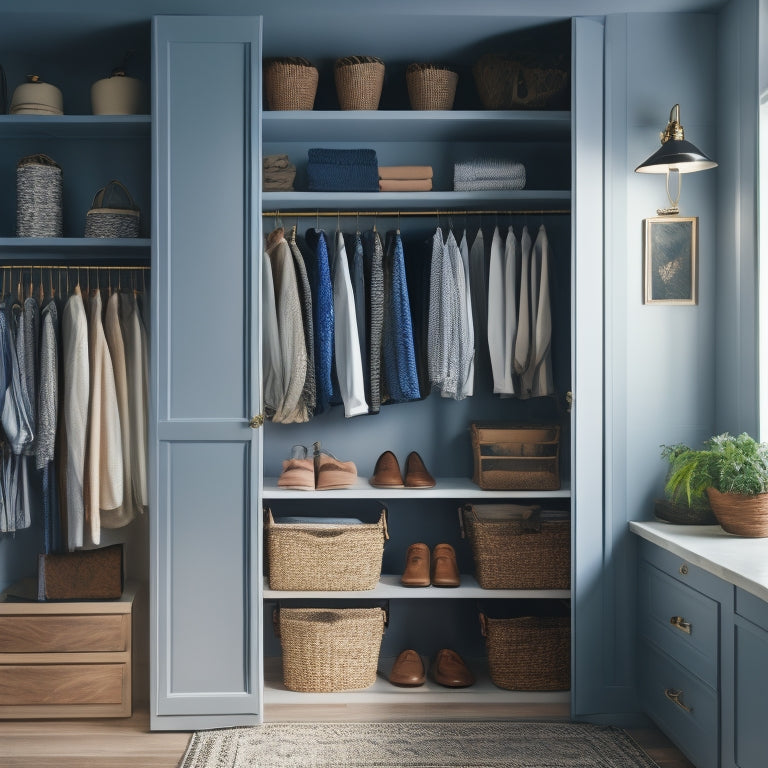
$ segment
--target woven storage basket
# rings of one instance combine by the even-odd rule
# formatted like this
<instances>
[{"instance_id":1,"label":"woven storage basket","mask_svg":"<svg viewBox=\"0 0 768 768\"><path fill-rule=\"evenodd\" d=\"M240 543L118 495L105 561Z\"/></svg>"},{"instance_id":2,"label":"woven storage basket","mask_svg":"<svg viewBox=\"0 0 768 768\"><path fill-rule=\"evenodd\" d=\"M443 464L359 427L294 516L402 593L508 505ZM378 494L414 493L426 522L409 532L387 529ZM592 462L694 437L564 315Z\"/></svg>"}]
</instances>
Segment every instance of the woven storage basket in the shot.
<instances>
[{"instance_id":1,"label":"woven storage basket","mask_svg":"<svg viewBox=\"0 0 768 768\"><path fill-rule=\"evenodd\" d=\"M473 481L485 490L556 490L560 489L559 464L559 426L542 426L499 424L482 424L474 423L470 426L474 460Z\"/></svg>"},{"instance_id":2,"label":"woven storage basket","mask_svg":"<svg viewBox=\"0 0 768 768\"><path fill-rule=\"evenodd\" d=\"M312 692L334 692L367 688L375 682L380 648L386 621L385 611L380 607L335 609L317 608L281 608L276 613L276 627L282 646L283 679L285 687L293 691Z\"/></svg>"},{"instance_id":3,"label":"woven storage basket","mask_svg":"<svg viewBox=\"0 0 768 768\"><path fill-rule=\"evenodd\" d=\"M418 63L411 63L406 70L406 82L411 108L415 110L451 110L453 107L458 79L458 74L446 67L432 64Z\"/></svg>"},{"instance_id":4,"label":"woven storage basket","mask_svg":"<svg viewBox=\"0 0 768 768\"><path fill-rule=\"evenodd\" d=\"M61 237L63 233L62 202L62 169L55 161L46 155L38 154L22 158L17 165L17 237Z\"/></svg>"},{"instance_id":5,"label":"woven storage basket","mask_svg":"<svg viewBox=\"0 0 768 768\"><path fill-rule=\"evenodd\" d=\"M473 67L473 73L478 94L484 107L488 109L522 109L567 108L569 97L569 75L565 68L542 65L532 60L499 54L489 53L480 58Z\"/></svg>"},{"instance_id":6,"label":"woven storage basket","mask_svg":"<svg viewBox=\"0 0 768 768\"><path fill-rule=\"evenodd\" d=\"M339 103L342 110L377 110L381 96L385 71L385 66L382 60L375 57L363 56L351 56L336 60L334 67L334 79Z\"/></svg>"},{"instance_id":7,"label":"woven storage basket","mask_svg":"<svg viewBox=\"0 0 768 768\"><path fill-rule=\"evenodd\" d=\"M270 110L312 110L314 105L318 85L319 75L317 68L306 59L300 57L273 58L266 64L264 73L267 104Z\"/></svg>"},{"instance_id":8,"label":"woven storage basket","mask_svg":"<svg viewBox=\"0 0 768 768\"><path fill-rule=\"evenodd\" d=\"M312 523L275 523L271 511L267 508L265 516L265 530L270 588L275 590L348 591L375 589L380 579L384 542L388 538L386 511L382 510L378 523L357 525Z\"/></svg>"},{"instance_id":9,"label":"woven storage basket","mask_svg":"<svg viewBox=\"0 0 768 768\"><path fill-rule=\"evenodd\" d=\"M710 486L707 492L714 514L725 532L745 537L761 538L768 537L768 493L752 495L744 495L732 493L722 493Z\"/></svg>"},{"instance_id":10,"label":"woven storage basket","mask_svg":"<svg viewBox=\"0 0 768 768\"><path fill-rule=\"evenodd\" d=\"M470 544L473 555L476 579L483 589L570 589L571 532L569 520L547 520L538 507L527 507L500 504L496 505L466 505L462 511L462 529Z\"/></svg>"},{"instance_id":11,"label":"woven storage basket","mask_svg":"<svg viewBox=\"0 0 768 768\"><path fill-rule=\"evenodd\" d=\"M140 220L140 210L135 204L132 197L125 186L117 180L113 180L95 194L91 209L87 210L84 236L99 238L134 238L139 237Z\"/></svg>"},{"instance_id":12,"label":"woven storage basket","mask_svg":"<svg viewBox=\"0 0 768 768\"><path fill-rule=\"evenodd\" d=\"M546 615L514 616L510 618L492 618L481 612L480 616L481 630L485 638L490 677L495 685L504 689L527 691L553 691L570 689L570 620L568 615Z\"/></svg>"},{"instance_id":13,"label":"woven storage basket","mask_svg":"<svg viewBox=\"0 0 768 768\"><path fill-rule=\"evenodd\" d=\"M718 521L710 507L691 507L686 504L678 503L664 499L657 499L654 503L654 514L656 518L670 523L682 525L717 525Z\"/></svg>"}]
</instances>

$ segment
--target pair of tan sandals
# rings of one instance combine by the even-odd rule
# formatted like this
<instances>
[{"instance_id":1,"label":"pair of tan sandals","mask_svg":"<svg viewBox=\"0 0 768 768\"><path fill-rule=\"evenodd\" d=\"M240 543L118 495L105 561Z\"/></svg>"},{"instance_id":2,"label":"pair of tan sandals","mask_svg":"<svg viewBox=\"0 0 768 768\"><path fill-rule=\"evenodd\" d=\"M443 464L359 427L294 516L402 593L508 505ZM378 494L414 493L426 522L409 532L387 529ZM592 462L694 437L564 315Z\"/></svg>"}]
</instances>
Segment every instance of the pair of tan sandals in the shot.
<instances>
[{"instance_id":1,"label":"pair of tan sandals","mask_svg":"<svg viewBox=\"0 0 768 768\"><path fill-rule=\"evenodd\" d=\"M285 489L298 490L322 490L343 489L352 487L357 480L357 470L353 461L341 461L328 451L324 450L319 442L314 442L313 447L313 457L309 459L307 446L301 445L294 445L292 449L291 458L283 461L282 471L278 481L278 487Z\"/></svg>"}]
</instances>

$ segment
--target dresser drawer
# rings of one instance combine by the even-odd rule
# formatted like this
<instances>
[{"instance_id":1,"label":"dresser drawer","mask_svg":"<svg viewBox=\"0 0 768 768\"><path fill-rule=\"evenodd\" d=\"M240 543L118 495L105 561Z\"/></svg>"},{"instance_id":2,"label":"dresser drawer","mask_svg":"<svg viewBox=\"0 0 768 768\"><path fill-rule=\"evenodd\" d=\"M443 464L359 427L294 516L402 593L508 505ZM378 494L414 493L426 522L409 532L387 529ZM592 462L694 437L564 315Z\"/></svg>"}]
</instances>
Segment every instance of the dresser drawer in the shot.
<instances>
[{"instance_id":1,"label":"dresser drawer","mask_svg":"<svg viewBox=\"0 0 768 768\"><path fill-rule=\"evenodd\" d=\"M640 642L640 692L646 712L698 768L716 768L719 764L719 708L717 692L705 684L666 655L659 652L646 642Z\"/></svg>"},{"instance_id":2,"label":"dresser drawer","mask_svg":"<svg viewBox=\"0 0 768 768\"><path fill-rule=\"evenodd\" d=\"M649 640L713 688L718 688L718 664L719 604L691 587L679 581L645 561L641 561L639 573L639 584L640 616L639 629L641 636Z\"/></svg>"},{"instance_id":3,"label":"dresser drawer","mask_svg":"<svg viewBox=\"0 0 768 768\"><path fill-rule=\"evenodd\" d=\"M128 650L130 643L130 616L125 614L96 614L74 615L0 615L0 653L103 652L118 652Z\"/></svg>"}]
</instances>

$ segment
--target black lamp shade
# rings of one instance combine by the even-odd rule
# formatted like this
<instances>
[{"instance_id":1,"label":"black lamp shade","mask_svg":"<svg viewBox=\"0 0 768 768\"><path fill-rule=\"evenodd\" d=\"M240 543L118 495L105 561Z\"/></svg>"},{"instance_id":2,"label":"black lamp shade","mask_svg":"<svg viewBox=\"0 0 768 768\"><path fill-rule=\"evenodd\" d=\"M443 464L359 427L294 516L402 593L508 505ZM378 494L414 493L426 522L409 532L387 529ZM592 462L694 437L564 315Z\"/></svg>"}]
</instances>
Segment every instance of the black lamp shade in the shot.
<instances>
[{"instance_id":1,"label":"black lamp shade","mask_svg":"<svg viewBox=\"0 0 768 768\"><path fill-rule=\"evenodd\" d=\"M700 171L716 167L717 163L705 155L696 147L688 141L669 139L656 152L634 170L639 173L651 173L664 174L671 170L676 170L680 173L688 173Z\"/></svg>"}]
</instances>

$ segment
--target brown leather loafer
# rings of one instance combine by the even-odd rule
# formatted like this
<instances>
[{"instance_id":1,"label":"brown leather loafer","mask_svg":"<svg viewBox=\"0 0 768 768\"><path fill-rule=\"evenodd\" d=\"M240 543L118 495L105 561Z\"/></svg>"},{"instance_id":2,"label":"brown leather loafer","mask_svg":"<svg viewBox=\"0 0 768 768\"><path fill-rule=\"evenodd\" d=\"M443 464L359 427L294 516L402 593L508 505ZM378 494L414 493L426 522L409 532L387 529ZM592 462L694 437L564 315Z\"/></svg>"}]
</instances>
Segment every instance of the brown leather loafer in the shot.
<instances>
[{"instance_id":1,"label":"brown leather loafer","mask_svg":"<svg viewBox=\"0 0 768 768\"><path fill-rule=\"evenodd\" d=\"M458 587L460 584L460 576L456 560L455 550L450 544L442 543L435 546L432 552L431 569L431 585L439 587Z\"/></svg>"},{"instance_id":2,"label":"brown leather loafer","mask_svg":"<svg viewBox=\"0 0 768 768\"><path fill-rule=\"evenodd\" d=\"M415 650L407 649L400 653L394 663L389 675L389 680L393 685L407 687L413 687L423 685L426 679L426 673L424 665L420 656Z\"/></svg>"},{"instance_id":3,"label":"brown leather loafer","mask_svg":"<svg viewBox=\"0 0 768 768\"><path fill-rule=\"evenodd\" d=\"M425 587L430 585L430 552L428 546L423 543L414 543L408 547L406 558L406 565L401 580L401 585L409 587Z\"/></svg>"},{"instance_id":4,"label":"brown leather loafer","mask_svg":"<svg viewBox=\"0 0 768 768\"><path fill-rule=\"evenodd\" d=\"M447 687L458 688L471 686L475 681L474 676L461 658L459 654L449 649L442 649L436 654L431 670L432 679L437 683Z\"/></svg>"},{"instance_id":5,"label":"brown leather loafer","mask_svg":"<svg viewBox=\"0 0 768 768\"><path fill-rule=\"evenodd\" d=\"M418 453L414 451L408 455L406 462L405 487L412 488L433 488L436 484L435 479L428 471L422 459Z\"/></svg>"},{"instance_id":6,"label":"brown leather loafer","mask_svg":"<svg viewBox=\"0 0 768 768\"><path fill-rule=\"evenodd\" d=\"M395 455L392 451L386 451L379 456L375 466L373 476L370 481L371 486L381 488L404 488L404 483L398 461Z\"/></svg>"}]
</instances>

